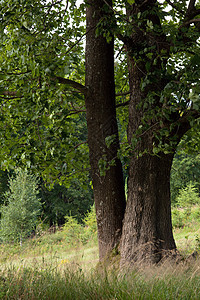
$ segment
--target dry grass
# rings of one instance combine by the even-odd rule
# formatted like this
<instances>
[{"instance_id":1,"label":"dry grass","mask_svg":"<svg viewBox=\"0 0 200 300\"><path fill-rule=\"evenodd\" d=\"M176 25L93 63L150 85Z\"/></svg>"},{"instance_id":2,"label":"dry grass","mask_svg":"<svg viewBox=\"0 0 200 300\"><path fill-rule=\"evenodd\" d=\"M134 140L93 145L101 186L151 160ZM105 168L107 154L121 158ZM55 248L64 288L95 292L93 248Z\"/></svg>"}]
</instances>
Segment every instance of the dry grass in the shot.
<instances>
[{"instance_id":1,"label":"dry grass","mask_svg":"<svg viewBox=\"0 0 200 300\"><path fill-rule=\"evenodd\" d=\"M0 250L1 271L0 276L0 299L57 299L55 300L64 299L104 299L126 299L188 299L200 299L200 259L196 259L184 260L178 263L167 261L159 266L148 266L141 265L139 269L124 270L119 273L114 267L99 273L95 267L98 261L98 248L96 242L91 242L84 246L79 243L71 247L63 240L55 236L49 238L31 240L21 247L12 245L1 245ZM189 247L193 251L195 247L194 239L187 239L187 243L182 243L182 251L187 254ZM181 241L185 234L192 234L199 229L194 230L185 228L174 233Z\"/></svg>"},{"instance_id":2,"label":"dry grass","mask_svg":"<svg viewBox=\"0 0 200 300\"><path fill-rule=\"evenodd\" d=\"M118 273L112 271L101 273L91 270L85 273L79 266L70 264L67 262L62 262L56 266L43 263L43 267L36 264L34 268L23 266L16 268L8 268L1 272L0 277L0 299L74 299L114 299L160 299L200 299L200 261L196 260L191 263L183 263L176 266L167 264L157 267L145 267L139 271L133 270L128 272Z\"/></svg>"}]
</instances>

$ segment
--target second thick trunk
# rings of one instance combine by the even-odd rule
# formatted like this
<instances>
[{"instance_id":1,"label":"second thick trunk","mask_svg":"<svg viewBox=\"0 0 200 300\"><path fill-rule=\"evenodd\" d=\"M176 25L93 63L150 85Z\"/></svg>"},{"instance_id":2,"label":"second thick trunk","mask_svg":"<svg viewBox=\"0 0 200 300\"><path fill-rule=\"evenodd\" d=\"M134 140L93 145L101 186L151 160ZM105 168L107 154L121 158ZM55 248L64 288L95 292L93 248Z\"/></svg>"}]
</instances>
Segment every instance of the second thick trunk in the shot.
<instances>
[{"instance_id":1,"label":"second thick trunk","mask_svg":"<svg viewBox=\"0 0 200 300\"><path fill-rule=\"evenodd\" d=\"M176 247L172 232L171 213L170 190L170 173L173 154L166 155L161 152L160 156L154 156L146 154L139 158L132 158L130 165L130 169L128 187L128 197L123 232L121 248L121 264L140 262L138 263L156 263L171 254L171 251L176 249Z\"/></svg>"},{"instance_id":2,"label":"second thick trunk","mask_svg":"<svg viewBox=\"0 0 200 300\"><path fill-rule=\"evenodd\" d=\"M118 128L116 119L115 98L114 69L114 44L112 40L108 43L101 33L98 37L96 34L96 29L102 17L105 17L105 2L101 0L95 1L88 1L87 14L86 13L87 21L86 50L86 83L87 91L86 100L88 139L94 195L96 209L100 260L104 258L108 252L118 245L121 237L122 229L122 222L124 217L125 205L125 196L123 182L123 178L121 162L117 157L117 152L119 148ZM112 136L112 142L109 148L106 144L106 139ZM113 5L111 1L108 1L109 5Z\"/></svg>"}]
</instances>

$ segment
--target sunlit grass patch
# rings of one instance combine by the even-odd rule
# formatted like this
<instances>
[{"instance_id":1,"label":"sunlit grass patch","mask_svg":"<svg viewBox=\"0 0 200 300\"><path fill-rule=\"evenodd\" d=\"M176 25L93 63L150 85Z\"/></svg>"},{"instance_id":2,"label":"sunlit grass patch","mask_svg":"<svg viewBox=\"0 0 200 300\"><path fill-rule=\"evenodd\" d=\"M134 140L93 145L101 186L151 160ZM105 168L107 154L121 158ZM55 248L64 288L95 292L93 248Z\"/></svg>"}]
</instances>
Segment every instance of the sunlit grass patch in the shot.
<instances>
[{"instance_id":1,"label":"sunlit grass patch","mask_svg":"<svg viewBox=\"0 0 200 300\"><path fill-rule=\"evenodd\" d=\"M198 237L200 237L200 224L198 223L194 223L190 226L186 226L182 228L178 228L174 229L174 236L176 243L177 247L181 254L186 255L188 255L194 251L196 250L200 251L199 246L197 240L198 242Z\"/></svg>"}]
</instances>

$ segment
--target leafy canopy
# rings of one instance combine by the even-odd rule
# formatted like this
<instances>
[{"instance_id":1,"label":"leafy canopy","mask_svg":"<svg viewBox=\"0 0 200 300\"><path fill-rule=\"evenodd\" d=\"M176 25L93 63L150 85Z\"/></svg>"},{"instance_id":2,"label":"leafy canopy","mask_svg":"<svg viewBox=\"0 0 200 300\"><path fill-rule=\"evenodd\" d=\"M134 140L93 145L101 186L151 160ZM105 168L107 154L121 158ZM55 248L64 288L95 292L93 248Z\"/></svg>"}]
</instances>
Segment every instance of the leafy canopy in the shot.
<instances>
[{"instance_id":1,"label":"leafy canopy","mask_svg":"<svg viewBox=\"0 0 200 300\"><path fill-rule=\"evenodd\" d=\"M1 2L0 17L1 34L0 59L0 94L1 104L0 131L0 156L2 167L7 168L19 164L34 167L42 173L43 177L51 181L65 182L66 186L70 183L70 179L78 178L83 184L88 177L88 161L87 134L85 116L84 95L85 91L84 82L84 40L87 33L85 27L85 15L86 3L78 4L78 1L40 1L26 0L20 1L10 0ZM166 1L155 1L148 11L140 9L130 16L126 14L125 7L129 8L139 1L114 1L114 7L111 14L107 12L95 30L97 35L103 34L109 42L110 36L115 35L115 46L116 54L115 71L118 114L120 137L123 144L120 156L129 156L131 150L127 143L125 128L127 124L128 116L125 104L129 102L127 61L126 54L127 48L131 49L131 55L135 62L145 61L144 77L141 83L142 92L148 86L154 87L143 102L139 105L145 113L140 127L137 132L137 137L132 139L132 148L136 144L140 136L151 128L151 119L156 120L155 124L159 124L159 134L155 129L154 134L157 141L154 151L155 156L161 151L169 151L174 147L173 140L169 135L177 128L177 123L188 117L192 127L196 121L196 125L199 129L199 121L191 116L200 110L199 94L200 62L199 31L199 21L200 7L199 2L190 1L189 7L187 1L183 0L177 3ZM138 48L139 41L131 44L132 29L141 31L141 36L145 34L145 42ZM166 46L159 50L159 45L154 43L153 39L162 34L166 34ZM167 82L163 90L156 86L156 81L161 78ZM178 116L178 121L174 123L172 119L173 114ZM105 3L105 11L110 12L111 8ZM159 16L159 22L152 21ZM159 97L159 105L154 101ZM161 69L154 68L159 65ZM167 120L168 124L163 123Z\"/></svg>"},{"instance_id":2,"label":"leafy canopy","mask_svg":"<svg viewBox=\"0 0 200 300\"><path fill-rule=\"evenodd\" d=\"M0 88L1 110L0 124L1 146L1 164L3 168L13 167L16 163L28 167L33 166L42 173L43 177L51 181L68 182L68 177L77 177L84 182L84 173L87 178L87 170L88 152L86 144L87 136L83 96L76 88L79 83L74 88L70 88L65 78L67 76L69 81L75 78L80 83L84 82L83 44L81 40L84 33L84 27L80 25L82 8L77 9L74 3L39 1L3 1L0 20L1 36L0 59L1 63L0 74Z\"/></svg>"}]
</instances>

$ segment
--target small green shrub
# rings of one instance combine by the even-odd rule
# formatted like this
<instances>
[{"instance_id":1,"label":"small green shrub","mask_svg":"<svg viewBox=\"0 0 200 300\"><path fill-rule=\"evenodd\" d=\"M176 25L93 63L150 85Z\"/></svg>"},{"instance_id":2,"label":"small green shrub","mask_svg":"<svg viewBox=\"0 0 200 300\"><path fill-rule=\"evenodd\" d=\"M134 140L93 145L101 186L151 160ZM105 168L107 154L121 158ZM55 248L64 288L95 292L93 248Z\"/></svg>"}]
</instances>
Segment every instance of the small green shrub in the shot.
<instances>
[{"instance_id":1,"label":"small green shrub","mask_svg":"<svg viewBox=\"0 0 200 300\"><path fill-rule=\"evenodd\" d=\"M200 222L200 198L197 190L195 186L190 182L187 186L180 191L179 195L176 200L177 206L172 209L172 224L174 228L180 228L185 226L189 226L192 222Z\"/></svg>"},{"instance_id":2,"label":"small green shrub","mask_svg":"<svg viewBox=\"0 0 200 300\"><path fill-rule=\"evenodd\" d=\"M179 208L177 207L172 209L172 222L173 228L182 228L185 226L191 226L191 224L195 222L198 223L200 222L200 207L198 206L191 206L193 207Z\"/></svg>"},{"instance_id":3,"label":"small green shrub","mask_svg":"<svg viewBox=\"0 0 200 300\"><path fill-rule=\"evenodd\" d=\"M94 204L91 208L91 209L87 214L83 220L84 226L84 230L83 234L84 238L84 242L88 242L88 240L93 239L97 236L97 225L96 216L95 207Z\"/></svg>"},{"instance_id":4,"label":"small green shrub","mask_svg":"<svg viewBox=\"0 0 200 300\"><path fill-rule=\"evenodd\" d=\"M191 181L185 188L181 189L181 190L177 198L177 205L180 207L190 207L197 204L200 204L200 199L198 191L194 184Z\"/></svg>"},{"instance_id":5,"label":"small green shrub","mask_svg":"<svg viewBox=\"0 0 200 300\"><path fill-rule=\"evenodd\" d=\"M183 215L179 209L175 208L173 209L172 210L172 224L173 228L180 228L184 227L184 220Z\"/></svg>"},{"instance_id":6,"label":"small green shrub","mask_svg":"<svg viewBox=\"0 0 200 300\"><path fill-rule=\"evenodd\" d=\"M67 216L65 217L66 221L65 224L63 228L63 232L65 233L65 238L67 242L73 245L78 243L82 241L82 238L81 238L83 230L83 226L80 224L78 222L76 218L72 216Z\"/></svg>"},{"instance_id":7,"label":"small green shrub","mask_svg":"<svg viewBox=\"0 0 200 300\"><path fill-rule=\"evenodd\" d=\"M97 234L97 224L96 219L95 208L93 204L90 211L88 211L84 219L82 220L83 224L78 223L78 221L75 217L71 216L65 216L66 222L63 228L63 232L65 236L65 240L69 243L73 245L79 243L85 244L90 240L95 238Z\"/></svg>"}]
</instances>

